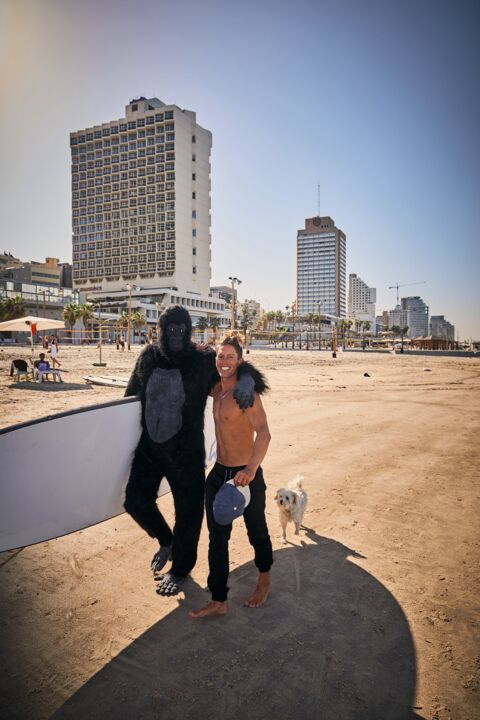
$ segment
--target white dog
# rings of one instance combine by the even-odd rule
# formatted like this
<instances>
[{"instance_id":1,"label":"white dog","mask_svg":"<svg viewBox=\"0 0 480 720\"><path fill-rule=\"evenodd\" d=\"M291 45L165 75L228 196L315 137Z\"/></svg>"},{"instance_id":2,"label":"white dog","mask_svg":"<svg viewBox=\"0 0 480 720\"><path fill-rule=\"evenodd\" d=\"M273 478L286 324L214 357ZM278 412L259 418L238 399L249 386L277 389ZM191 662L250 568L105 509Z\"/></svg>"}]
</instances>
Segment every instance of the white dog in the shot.
<instances>
[{"instance_id":1,"label":"white dog","mask_svg":"<svg viewBox=\"0 0 480 720\"><path fill-rule=\"evenodd\" d=\"M299 534L300 529L307 504L307 495L302 486L303 476L297 476L289 482L287 488L281 488L276 493L275 498L279 511L279 516L282 529L282 542L286 545L286 528L289 521L295 523L295 535Z\"/></svg>"}]
</instances>

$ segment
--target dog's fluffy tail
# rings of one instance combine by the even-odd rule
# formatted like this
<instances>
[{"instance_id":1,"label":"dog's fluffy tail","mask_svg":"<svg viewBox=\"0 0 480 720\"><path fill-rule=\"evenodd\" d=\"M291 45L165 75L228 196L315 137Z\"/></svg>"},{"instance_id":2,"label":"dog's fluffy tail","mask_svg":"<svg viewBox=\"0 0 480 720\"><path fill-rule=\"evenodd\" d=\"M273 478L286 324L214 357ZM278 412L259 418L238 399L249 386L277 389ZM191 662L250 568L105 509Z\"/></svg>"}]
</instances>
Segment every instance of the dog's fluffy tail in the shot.
<instances>
[{"instance_id":1,"label":"dog's fluffy tail","mask_svg":"<svg viewBox=\"0 0 480 720\"><path fill-rule=\"evenodd\" d=\"M298 475L288 482L288 488L291 490L301 490L304 488L303 487L302 483L304 479L304 475Z\"/></svg>"}]
</instances>

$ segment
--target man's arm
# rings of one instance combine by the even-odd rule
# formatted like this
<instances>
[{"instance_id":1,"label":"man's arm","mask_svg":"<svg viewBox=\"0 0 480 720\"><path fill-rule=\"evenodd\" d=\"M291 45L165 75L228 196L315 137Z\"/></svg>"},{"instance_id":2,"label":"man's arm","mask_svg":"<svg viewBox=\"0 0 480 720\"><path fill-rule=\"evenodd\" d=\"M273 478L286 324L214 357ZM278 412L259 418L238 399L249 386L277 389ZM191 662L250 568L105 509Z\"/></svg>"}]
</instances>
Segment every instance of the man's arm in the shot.
<instances>
[{"instance_id":1,"label":"man's arm","mask_svg":"<svg viewBox=\"0 0 480 720\"><path fill-rule=\"evenodd\" d=\"M256 434L251 456L245 468L237 472L234 478L235 485L247 486L254 478L258 468L261 464L267 452L271 438L266 415L260 398L256 393L253 407L245 411L250 423Z\"/></svg>"}]
</instances>

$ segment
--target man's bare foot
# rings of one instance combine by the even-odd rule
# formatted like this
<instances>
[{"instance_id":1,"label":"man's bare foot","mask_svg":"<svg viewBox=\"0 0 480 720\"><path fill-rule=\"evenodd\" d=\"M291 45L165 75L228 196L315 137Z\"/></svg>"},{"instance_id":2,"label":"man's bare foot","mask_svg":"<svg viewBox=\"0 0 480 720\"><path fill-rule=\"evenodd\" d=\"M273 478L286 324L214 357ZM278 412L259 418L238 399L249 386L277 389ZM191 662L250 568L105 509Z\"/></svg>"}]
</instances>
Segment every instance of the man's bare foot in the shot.
<instances>
[{"instance_id":1,"label":"man's bare foot","mask_svg":"<svg viewBox=\"0 0 480 720\"><path fill-rule=\"evenodd\" d=\"M265 604L269 594L270 588L270 583L269 572L265 573L260 573L255 590L247 599L244 604L245 607L254 608L258 608Z\"/></svg>"},{"instance_id":2,"label":"man's bare foot","mask_svg":"<svg viewBox=\"0 0 480 720\"><path fill-rule=\"evenodd\" d=\"M228 610L228 605L227 601L222 602L216 601L211 601L205 606L199 610L190 612L189 616L194 619L198 619L203 618L217 616L223 616L227 614Z\"/></svg>"}]
</instances>

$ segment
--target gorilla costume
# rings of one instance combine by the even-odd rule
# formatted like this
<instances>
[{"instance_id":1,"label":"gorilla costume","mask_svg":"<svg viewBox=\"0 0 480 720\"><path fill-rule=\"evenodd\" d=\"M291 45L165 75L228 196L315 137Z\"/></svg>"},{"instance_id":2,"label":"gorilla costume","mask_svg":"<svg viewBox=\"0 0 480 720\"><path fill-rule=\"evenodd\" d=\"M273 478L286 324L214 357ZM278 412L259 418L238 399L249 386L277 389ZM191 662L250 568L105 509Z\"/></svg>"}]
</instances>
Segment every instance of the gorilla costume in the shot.
<instances>
[{"instance_id":1,"label":"gorilla costume","mask_svg":"<svg viewBox=\"0 0 480 720\"><path fill-rule=\"evenodd\" d=\"M200 350L191 341L192 324L189 313L182 306L170 306L160 316L160 344L147 346L138 359L124 396L138 395L142 402L142 434L136 449L126 490L125 509L148 534L159 541L160 549L153 558L152 569L157 575L168 561L173 560L170 572L156 577L159 581L157 592L162 595L176 594L195 564L203 515L205 475L204 412L208 394L218 378L215 363L215 354L211 349ZM248 362L240 364L238 381L233 394L242 410L254 404L254 390L261 394L268 388L263 375ZM175 524L173 533L155 503L162 476L167 478L172 492L175 509Z\"/></svg>"}]
</instances>

